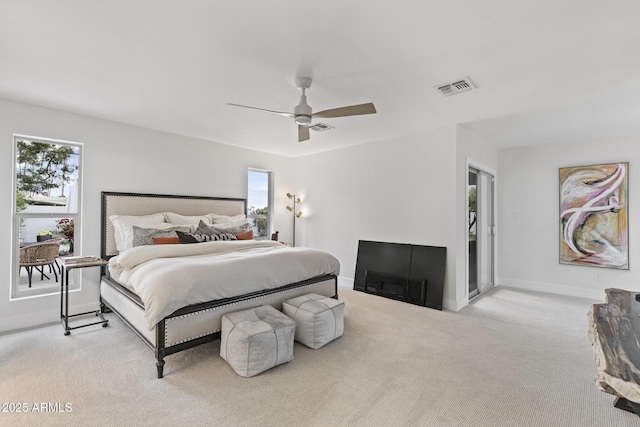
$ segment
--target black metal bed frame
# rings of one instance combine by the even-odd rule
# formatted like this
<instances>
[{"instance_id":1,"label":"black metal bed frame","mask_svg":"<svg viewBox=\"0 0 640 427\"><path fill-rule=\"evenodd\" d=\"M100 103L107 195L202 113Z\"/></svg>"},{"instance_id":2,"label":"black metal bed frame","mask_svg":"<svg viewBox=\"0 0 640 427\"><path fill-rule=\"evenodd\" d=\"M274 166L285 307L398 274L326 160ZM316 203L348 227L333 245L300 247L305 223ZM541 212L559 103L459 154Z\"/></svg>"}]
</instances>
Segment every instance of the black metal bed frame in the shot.
<instances>
[{"instance_id":1,"label":"black metal bed frame","mask_svg":"<svg viewBox=\"0 0 640 427\"><path fill-rule=\"evenodd\" d=\"M214 332L210 334L167 347L165 345L165 335L166 321L183 315L220 307L293 289L304 287L328 280L333 280L335 292L334 298L338 298L337 281L337 276L332 275L323 276L268 290L259 291L234 297L206 302L188 306L179 309L162 319L156 326L156 341L155 345L146 337L117 310L101 297L100 302L101 312L105 312L107 308L118 316L149 348L155 352L158 378L163 378L163 371L165 363L164 357L191 348L220 339L220 331ZM144 310L144 305L140 298L108 276L103 276L102 281L108 282L111 287Z\"/></svg>"},{"instance_id":2,"label":"black metal bed frame","mask_svg":"<svg viewBox=\"0 0 640 427\"><path fill-rule=\"evenodd\" d=\"M220 331L209 334L166 347L165 336L166 320L209 309L216 308L293 289L304 287L329 280L334 280L334 298L338 298L337 275L325 275L272 289L259 291L234 297L210 301L184 307L165 317L156 326L156 341L155 345L118 311L100 296L100 311L104 313L107 309L114 313L155 353L158 378L163 378L163 374L165 362L164 357L216 340L220 338ZM102 231L101 254L103 259L107 260L114 255L107 254L107 231L106 227L107 223L106 200L107 196L112 195L121 196L196 199L237 201L244 200L246 211L246 199L238 199L213 197L181 196L110 192L102 192L102 205L101 209ZM138 296L114 280L109 275L105 266L102 271L101 281L105 282L112 288L144 311L144 304Z\"/></svg>"}]
</instances>

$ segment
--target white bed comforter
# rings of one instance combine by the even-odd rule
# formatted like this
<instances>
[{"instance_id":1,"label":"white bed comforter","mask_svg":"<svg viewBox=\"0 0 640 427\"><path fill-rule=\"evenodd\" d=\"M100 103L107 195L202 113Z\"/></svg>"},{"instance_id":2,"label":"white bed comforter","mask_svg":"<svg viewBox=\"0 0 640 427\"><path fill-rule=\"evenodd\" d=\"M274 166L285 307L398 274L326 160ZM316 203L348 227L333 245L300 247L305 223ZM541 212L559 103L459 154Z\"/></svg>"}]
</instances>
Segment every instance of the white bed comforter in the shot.
<instances>
[{"instance_id":1,"label":"white bed comforter","mask_svg":"<svg viewBox=\"0 0 640 427\"><path fill-rule=\"evenodd\" d=\"M163 245L134 247L109 260L109 268L112 278L136 293L144 303L147 325L150 331L164 317L185 306L217 299L233 297L261 290L271 289L327 274L339 274L339 261L326 252L305 248L291 248L274 241L248 241L220 241L183 245Z\"/></svg>"}]
</instances>

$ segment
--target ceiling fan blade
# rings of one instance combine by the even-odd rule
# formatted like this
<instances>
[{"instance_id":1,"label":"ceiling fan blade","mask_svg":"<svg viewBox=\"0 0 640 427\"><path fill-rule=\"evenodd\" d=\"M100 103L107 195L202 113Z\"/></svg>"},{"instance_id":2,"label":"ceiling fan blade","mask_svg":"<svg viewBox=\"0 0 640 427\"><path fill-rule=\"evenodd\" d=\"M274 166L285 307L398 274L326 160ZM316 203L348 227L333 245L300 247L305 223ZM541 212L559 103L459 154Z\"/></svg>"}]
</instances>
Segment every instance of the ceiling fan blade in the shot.
<instances>
[{"instance_id":1,"label":"ceiling fan blade","mask_svg":"<svg viewBox=\"0 0 640 427\"><path fill-rule=\"evenodd\" d=\"M308 126L304 125L298 125L298 138L299 142L305 141L310 139L309 128Z\"/></svg>"},{"instance_id":2,"label":"ceiling fan blade","mask_svg":"<svg viewBox=\"0 0 640 427\"><path fill-rule=\"evenodd\" d=\"M296 116L292 113L282 112L260 108L243 105L231 103L227 103L227 105L245 108L253 109L262 111L269 112L281 115L292 118Z\"/></svg>"},{"instance_id":3,"label":"ceiling fan blade","mask_svg":"<svg viewBox=\"0 0 640 427\"><path fill-rule=\"evenodd\" d=\"M367 104L362 104L338 108L326 110L318 112L312 114L313 117L320 118L333 118L340 117L361 115L370 114L375 114L376 110L373 103L365 103Z\"/></svg>"}]
</instances>

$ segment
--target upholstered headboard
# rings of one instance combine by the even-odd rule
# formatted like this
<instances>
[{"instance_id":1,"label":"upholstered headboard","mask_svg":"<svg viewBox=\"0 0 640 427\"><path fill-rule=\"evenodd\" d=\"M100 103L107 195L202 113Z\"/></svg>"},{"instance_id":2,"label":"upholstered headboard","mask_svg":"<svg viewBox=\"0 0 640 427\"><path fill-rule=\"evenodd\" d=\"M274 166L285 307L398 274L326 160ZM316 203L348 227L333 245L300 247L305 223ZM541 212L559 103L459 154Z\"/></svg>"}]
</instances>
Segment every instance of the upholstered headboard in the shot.
<instances>
[{"instance_id":1,"label":"upholstered headboard","mask_svg":"<svg viewBox=\"0 0 640 427\"><path fill-rule=\"evenodd\" d=\"M246 214L246 199L191 196L183 196L110 192L102 192L102 216L101 220L102 232L101 255L103 259L107 259L118 254L115 243L113 223L107 218L112 215L147 215L165 212L172 212L182 215L194 216L215 213L223 215L229 215Z\"/></svg>"}]
</instances>

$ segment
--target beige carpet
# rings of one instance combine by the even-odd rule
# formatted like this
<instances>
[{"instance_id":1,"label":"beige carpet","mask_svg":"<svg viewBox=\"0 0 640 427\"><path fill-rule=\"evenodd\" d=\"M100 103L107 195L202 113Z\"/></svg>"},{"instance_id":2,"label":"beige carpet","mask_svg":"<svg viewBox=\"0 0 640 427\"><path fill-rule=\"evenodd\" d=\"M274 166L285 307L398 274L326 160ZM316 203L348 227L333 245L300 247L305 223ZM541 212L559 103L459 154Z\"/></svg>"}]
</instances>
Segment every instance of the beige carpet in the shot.
<instances>
[{"instance_id":1,"label":"beige carpet","mask_svg":"<svg viewBox=\"0 0 640 427\"><path fill-rule=\"evenodd\" d=\"M594 301L498 288L458 313L442 312L392 301L342 288L340 299L346 302L345 336L316 351L295 343L295 360L251 379L239 378L219 356L218 342L167 357L164 380L157 379L153 353L121 322L111 313L109 328L93 327L75 331L65 338L60 324L0 335L0 397L5 410L5 403L26 403L29 413L0 413L0 425L120 426L124 425L311 426L613 426L639 426L640 417L612 407L614 398L597 390L594 384L596 368L588 336L587 310ZM55 412L34 412L32 405L44 403Z\"/></svg>"}]
</instances>

